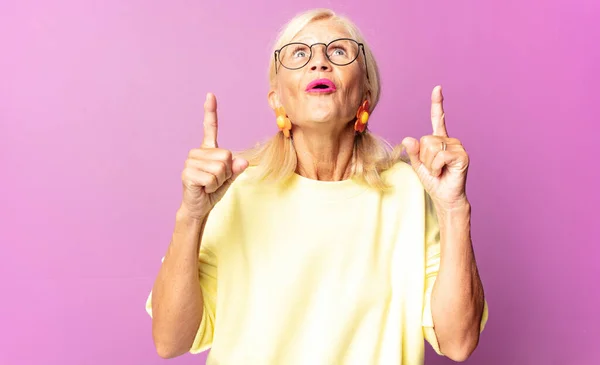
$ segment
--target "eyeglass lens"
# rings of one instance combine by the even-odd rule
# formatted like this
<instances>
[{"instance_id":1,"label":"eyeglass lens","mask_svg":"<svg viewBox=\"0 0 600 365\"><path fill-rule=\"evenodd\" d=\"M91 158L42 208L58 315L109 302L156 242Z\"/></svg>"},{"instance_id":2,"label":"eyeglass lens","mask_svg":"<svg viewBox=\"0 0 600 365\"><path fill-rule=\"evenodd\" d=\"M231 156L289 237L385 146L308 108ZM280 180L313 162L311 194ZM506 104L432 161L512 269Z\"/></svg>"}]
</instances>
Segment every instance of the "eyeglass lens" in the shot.
<instances>
[{"instance_id":1,"label":"eyeglass lens","mask_svg":"<svg viewBox=\"0 0 600 365\"><path fill-rule=\"evenodd\" d=\"M306 44L298 43L291 43L280 49L279 56L280 62L284 67L292 69L304 67L308 63L311 57L312 48ZM343 40L337 40L327 45L326 54L329 60L334 64L342 66L351 63L358 57L359 45L355 41L342 39Z\"/></svg>"}]
</instances>

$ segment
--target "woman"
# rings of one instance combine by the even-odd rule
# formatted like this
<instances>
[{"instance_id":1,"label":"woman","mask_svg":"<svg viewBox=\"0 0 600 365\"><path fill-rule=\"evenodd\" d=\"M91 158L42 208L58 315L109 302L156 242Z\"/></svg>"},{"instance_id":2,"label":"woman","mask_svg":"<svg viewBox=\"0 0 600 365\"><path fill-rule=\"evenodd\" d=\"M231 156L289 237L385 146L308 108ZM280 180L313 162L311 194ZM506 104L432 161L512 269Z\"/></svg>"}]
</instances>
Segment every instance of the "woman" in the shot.
<instances>
[{"instance_id":1,"label":"woman","mask_svg":"<svg viewBox=\"0 0 600 365\"><path fill-rule=\"evenodd\" d=\"M459 140L447 136L440 87L433 90L431 115L434 133L418 141L409 137L402 142L411 162L400 161L398 151L390 151L385 143L365 129L380 94L377 64L355 25L325 9L303 13L290 21L279 36L270 67L271 88L267 98L276 115L280 132L269 142L237 156L217 145L216 97L209 93L205 103L204 138L201 148L190 151L183 173L183 201L177 213L174 233L146 306L153 319L153 337L159 355L166 358L211 349L207 364L423 364L425 338L437 352L457 361L465 360L475 348L488 315L470 238L470 207L465 191L468 157Z\"/></svg>"}]
</instances>

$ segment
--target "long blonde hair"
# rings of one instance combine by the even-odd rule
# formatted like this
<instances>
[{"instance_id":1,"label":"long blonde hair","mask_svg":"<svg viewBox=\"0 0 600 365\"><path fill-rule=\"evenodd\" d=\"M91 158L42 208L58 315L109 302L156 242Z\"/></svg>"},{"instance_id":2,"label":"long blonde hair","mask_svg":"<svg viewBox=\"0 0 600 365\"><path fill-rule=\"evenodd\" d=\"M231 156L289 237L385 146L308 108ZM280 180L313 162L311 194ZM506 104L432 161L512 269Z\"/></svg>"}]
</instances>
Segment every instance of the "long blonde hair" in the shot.
<instances>
[{"instance_id":1,"label":"long blonde hair","mask_svg":"<svg viewBox=\"0 0 600 365\"><path fill-rule=\"evenodd\" d=\"M402 154L403 150L401 146L393 147L382 138L371 133L367 130L363 133L355 135L351 172L352 178L358 179L377 189L383 190L388 187L384 182L381 176L381 172L389 168L399 160L406 160ZM335 21L342 25L353 39L364 44L368 76L364 80L366 88L370 93L370 107L372 116L380 95L380 78L378 66L373 55L364 38L356 25L348 19L335 13L328 9L315 9L298 14L282 28L273 47L273 52L289 42L309 23L320 20L330 20ZM261 180L283 181L293 175L297 167L297 157L292 138L287 138L280 131L271 139L239 154L239 156L247 159L251 166L256 166L254 178ZM272 88L276 84L275 60L271 53L271 59L269 67L269 81Z\"/></svg>"}]
</instances>

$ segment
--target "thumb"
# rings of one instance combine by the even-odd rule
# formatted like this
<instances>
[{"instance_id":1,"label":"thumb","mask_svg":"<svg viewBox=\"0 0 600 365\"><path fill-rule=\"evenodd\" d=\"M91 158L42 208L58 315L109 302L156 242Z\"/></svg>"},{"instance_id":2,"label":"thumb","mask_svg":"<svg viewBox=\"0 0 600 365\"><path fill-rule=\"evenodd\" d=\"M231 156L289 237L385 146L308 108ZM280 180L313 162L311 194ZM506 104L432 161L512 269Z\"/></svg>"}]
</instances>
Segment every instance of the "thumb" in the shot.
<instances>
[{"instance_id":1,"label":"thumb","mask_svg":"<svg viewBox=\"0 0 600 365\"><path fill-rule=\"evenodd\" d=\"M412 167L416 169L422 164L419 158L420 149L419 142L415 139L411 137L406 137L402 142L402 144L405 148L410 160Z\"/></svg>"},{"instance_id":2,"label":"thumb","mask_svg":"<svg viewBox=\"0 0 600 365\"><path fill-rule=\"evenodd\" d=\"M237 157L233 159L232 164L232 172L233 174L231 179L232 181L236 179L240 174L244 172L249 165L249 162L245 159Z\"/></svg>"}]
</instances>

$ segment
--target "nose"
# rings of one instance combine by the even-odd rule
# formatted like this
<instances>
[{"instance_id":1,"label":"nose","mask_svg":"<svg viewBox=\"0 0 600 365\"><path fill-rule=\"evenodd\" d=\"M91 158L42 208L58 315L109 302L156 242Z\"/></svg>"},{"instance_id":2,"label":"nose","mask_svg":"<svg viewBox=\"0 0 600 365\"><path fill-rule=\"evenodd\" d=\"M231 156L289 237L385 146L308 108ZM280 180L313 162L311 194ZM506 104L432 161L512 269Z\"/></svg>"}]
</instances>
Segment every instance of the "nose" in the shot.
<instances>
[{"instance_id":1,"label":"nose","mask_svg":"<svg viewBox=\"0 0 600 365\"><path fill-rule=\"evenodd\" d=\"M332 67L330 62L326 55L326 48L324 44L320 47L315 43L312 50L312 58L309 64L310 70L315 71L330 71Z\"/></svg>"}]
</instances>

